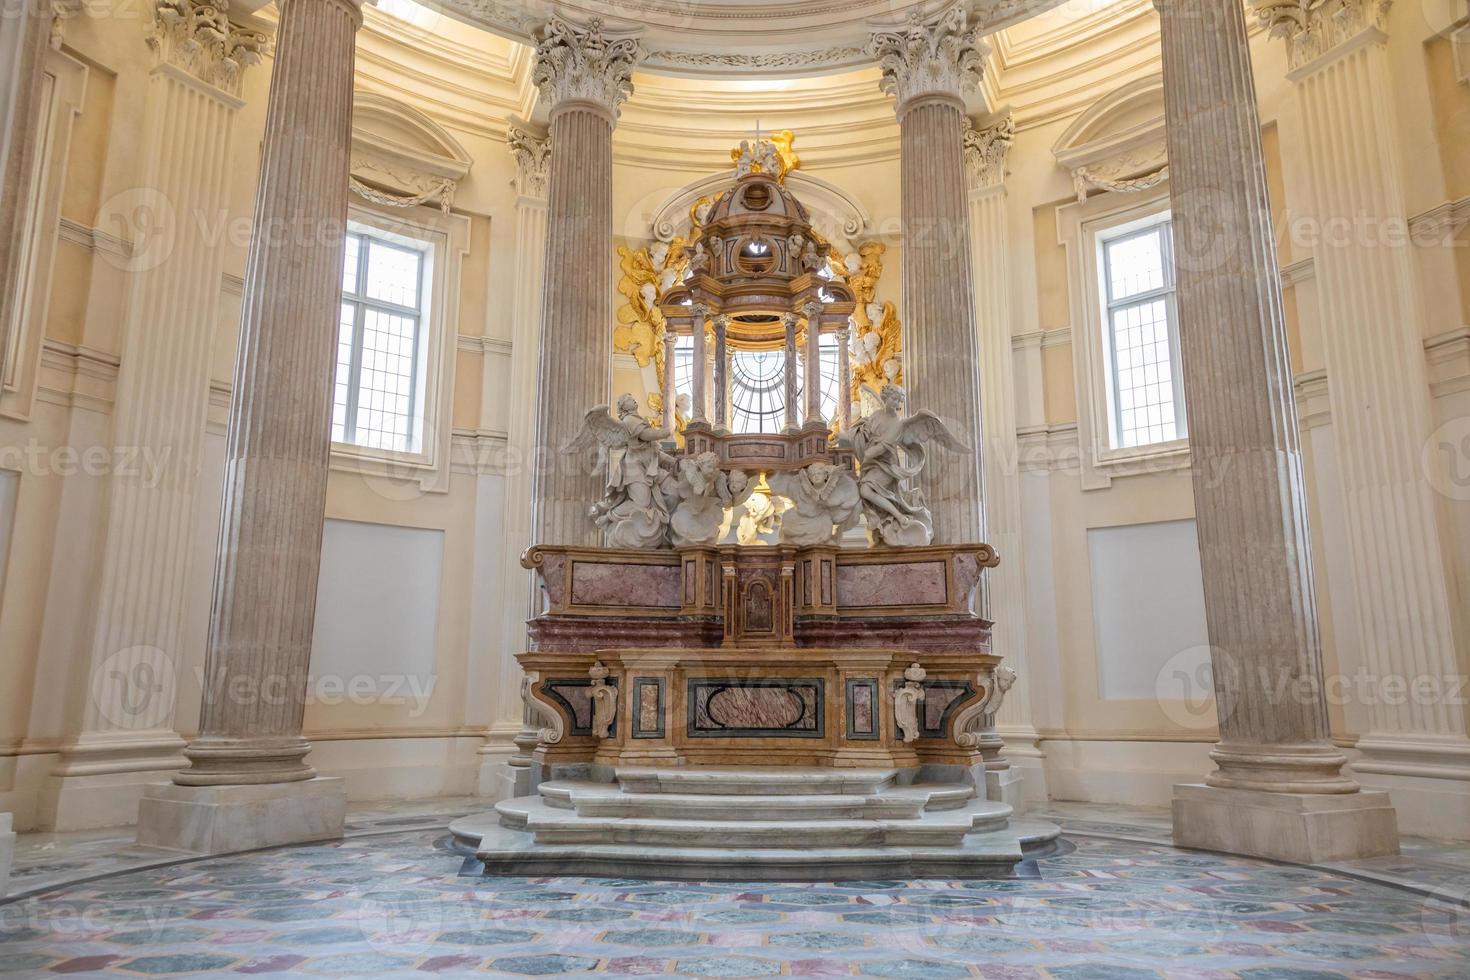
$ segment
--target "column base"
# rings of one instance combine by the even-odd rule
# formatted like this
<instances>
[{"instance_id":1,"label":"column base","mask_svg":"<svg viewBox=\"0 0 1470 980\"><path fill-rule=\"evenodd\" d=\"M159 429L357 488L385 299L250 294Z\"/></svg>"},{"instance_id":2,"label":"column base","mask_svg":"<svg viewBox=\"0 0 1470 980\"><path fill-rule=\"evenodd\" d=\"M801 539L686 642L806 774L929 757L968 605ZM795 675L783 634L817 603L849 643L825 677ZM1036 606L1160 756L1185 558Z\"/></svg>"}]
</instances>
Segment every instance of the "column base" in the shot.
<instances>
[{"instance_id":1,"label":"column base","mask_svg":"<svg viewBox=\"0 0 1470 980\"><path fill-rule=\"evenodd\" d=\"M7 894L16 840L16 835L13 831L13 815L9 813L0 813L0 898Z\"/></svg>"},{"instance_id":2,"label":"column base","mask_svg":"<svg viewBox=\"0 0 1470 980\"><path fill-rule=\"evenodd\" d=\"M986 798L993 802L1002 802L1011 806L1015 815L1020 815L1026 809L1026 795L1024 790L1025 773L1022 769L1013 766L1002 770L987 770L984 775Z\"/></svg>"},{"instance_id":3,"label":"column base","mask_svg":"<svg viewBox=\"0 0 1470 980\"><path fill-rule=\"evenodd\" d=\"M1309 864L1400 853L1395 812L1386 793L1370 791L1342 794L1295 794L1212 787L1201 784L1176 784L1173 792L1173 838L1175 845Z\"/></svg>"},{"instance_id":4,"label":"column base","mask_svg":"<svg viewBox=\"0 0 1470 980\"><path fill-rule=\"evenodd\" d=\"M146 787L138 812L137 840L139 844L198 853L213 854L342 837L346 805L344 781L338 777L316 777L309 780L270 784L186 786L163 782Z\"/></svg>"},{"instance_id":5,"label":"column base","mask_svg":"<svg viewBox=\"0 0 1470 980\"><path fill-rule=\"evenodd\" d=\"M516 752L515 746L486 743L478 751L478 770L476 795L495 802L516 797L516 774L522 770L509 766L510 757Z\"/></svg>"}]
</instances>

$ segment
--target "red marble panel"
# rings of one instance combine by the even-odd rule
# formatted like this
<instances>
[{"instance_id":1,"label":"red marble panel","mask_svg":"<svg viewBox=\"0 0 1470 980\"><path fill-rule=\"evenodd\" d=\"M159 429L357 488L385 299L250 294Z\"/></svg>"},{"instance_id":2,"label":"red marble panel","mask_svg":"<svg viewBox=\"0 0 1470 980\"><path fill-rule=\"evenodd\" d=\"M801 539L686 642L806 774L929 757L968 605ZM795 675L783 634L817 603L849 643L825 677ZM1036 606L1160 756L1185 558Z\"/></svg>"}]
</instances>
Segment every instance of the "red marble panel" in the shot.
<instances>
[{"instance_id":1,"label":"red marble panel","mask_svg":"<svg viewBox=\"0 0 1470 980\"><path fill-rule=\"evenodd\" d=\"M945 561L898 562L891 564L859 564L839 565L837 572L837 598L839 607L940 605L948 602Z\"/></svg>"},{"instance_id":2,"label":"red marble panel","mask_svg":"<svg viewBox=\"0 0 1470 980\"><path fill-rule=\"evenodd\" d=\"M571 603L578 605L622 607L636 606L678 609L681 605L681 569L675 565L622 564L575 561L572 566Z\"/></svg>"}]
</instances>

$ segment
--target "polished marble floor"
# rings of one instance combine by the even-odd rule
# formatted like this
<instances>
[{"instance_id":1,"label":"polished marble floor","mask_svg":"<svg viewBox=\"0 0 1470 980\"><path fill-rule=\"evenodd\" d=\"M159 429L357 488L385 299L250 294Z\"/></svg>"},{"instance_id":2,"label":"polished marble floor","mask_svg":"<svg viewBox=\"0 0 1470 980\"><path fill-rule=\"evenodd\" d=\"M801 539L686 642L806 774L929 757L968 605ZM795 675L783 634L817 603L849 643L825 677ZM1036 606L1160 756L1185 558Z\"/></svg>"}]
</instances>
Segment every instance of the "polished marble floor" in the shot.
<instances>
[{"instance_id":1,"label":"polished marble floor","mask_svg":"<svg viewBox=\"0 0 1470 980\"><path fill-rule=\"evenodd\" d=\"M347 838L337 842L192 861L132 846L119 833L22 837L14 888L23 896L0 903L0 973L15 975L166 976L227 974L358 977L488 974L523 976L656 974L704 977L815 976L1060 978L1064 980L1158 977L1326 978L1331 977L1470 977L1470 848L1410 840L1401 857L1310 869L1173 849L1166 811L1056 803L1036 811L1064 825L1066 847L1040 863L1039 881L860 882L837 885L698 884L583 878L510 879L461 876L463 858L449 850L442 828L447 819L478 805L468 799L354 809Z\"/></svg>"}]
</instances>

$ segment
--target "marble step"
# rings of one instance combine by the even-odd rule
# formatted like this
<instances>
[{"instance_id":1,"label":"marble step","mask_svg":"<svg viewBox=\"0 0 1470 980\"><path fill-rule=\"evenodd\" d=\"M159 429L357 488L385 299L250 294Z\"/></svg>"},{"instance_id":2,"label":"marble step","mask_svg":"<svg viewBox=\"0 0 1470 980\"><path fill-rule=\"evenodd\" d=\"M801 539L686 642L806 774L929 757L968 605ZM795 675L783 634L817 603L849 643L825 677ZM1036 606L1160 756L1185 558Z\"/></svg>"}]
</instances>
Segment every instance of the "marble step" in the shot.
<instances>
[{"instance_id":1,"label":"marble step","mask_svg":"<svg viewBox=\"0 0 1470 980\"><path fill-rule=\"evenodd\" d=\"M763 820L734 820L711 817L700 819L675 819L655 817L585 817L576 812L551 806L541 796L513 799L495 805L505 827L531 832L537 844L585 844L638 845L660 848L709 847L764 848L907 846L957 847L969 833L1002 830L1013 810L1008 804L973 799L957 809L921 812L917 817L902 819L784 819L779 810Z\"/></svg>"},{"instance_id":2,"label":"marble step","mask_svg":"<svg viewBox=\"0 0 1470 980\"><path fill-rule=\"evenodd\" d=\"M847 881L872 879L941 878L1015 878L1022 858L1047 853L1060 832L1055 824L1025 818L1013 820L1003 829L970 834L954 847L893 846L804 846L792 848L745 848L729 846L661 848L618 844L544 844L525 831L503 826L495 813L480 813L456 820L450 827L458 848L474 854L484 875L562 875L633 877L653 880L752 881Z\"/></svg>"},{"instance_id":3,"label":"marble step","mask_svg":"<svg viewBox=\"0 0 1470 980\"><path fill-rule=\"evenodd\" d=\"M557 780L542 783L538 791L549 807L575 811L583 817L648 817L672 819L773 820L799 821L833 819L912 819L926 810L936 811L961 807L975 795L969 784L921 784L887 788L877 794L794 794L756 795L624 792L618 785L588 781Z\"/></svg>"},{"instance_id":4,"label":"marble step","mask_svg":"<svg viewBox=\"0 0 1470 980\"><path fill-rule=\"evenodd\" d=\"M872 795L893 785L898 774L896 769L861 769L786 767L734 767L691 766L660 768L617 768L614 777L624 790L631 793L669 793L699 795L812 795L821 794L844 795Z\"/></svg>"}]
</instances>

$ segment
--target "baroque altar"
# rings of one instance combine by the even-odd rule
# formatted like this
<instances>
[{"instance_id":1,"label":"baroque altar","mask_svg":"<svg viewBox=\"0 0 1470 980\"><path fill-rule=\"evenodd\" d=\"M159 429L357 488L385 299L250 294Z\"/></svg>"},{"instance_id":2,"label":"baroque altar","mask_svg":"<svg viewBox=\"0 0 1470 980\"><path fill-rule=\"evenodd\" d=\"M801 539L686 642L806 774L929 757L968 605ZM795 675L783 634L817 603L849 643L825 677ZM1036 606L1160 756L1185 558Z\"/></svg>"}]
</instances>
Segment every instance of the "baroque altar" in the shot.
<instances>
[{"instance_id":1,"label":"baroque altar","mask_svg":"<svg viewBox=\"0 0 1470 980\"><path fill-rule=\"evenodd\" d=\"M528 623L529 649L520 655L526 715L518 796L451 827L489 873L602 873L676 877L856 878L876 874L1005 875L1028 847L1052 840L1055 826L1012 818L1017 804L993 718L1016 674L991 649L991 625L975 607L982 580L1001 560L985 543L934 543L933 518L914 482L930 452L975 452L943 418L906 405L903 388L891 380L866 389L865 414L855 418L847 341L860 296L830 271L830 246L782 179L786 169L776 146L742 144L729 188L698 206L682 273L656 296L662 324L693 347L688 392L676 392L667 350L662 412L650 419L632 394L590 409L563 453L604 473L603 495L587 509L604 546L536 545L521 558L536 580L541 607ZM770 352L780 365L779 411L769 419L737 418L731 400L732 351ZM732 541L736 513L750 513L757 490L782 504L769 519L775 543ZM823 336L837 336L836 389L831 422L823 413ZM687 420L674 415L680 393L690 408Z\"/></svg>"}]
</instances>

